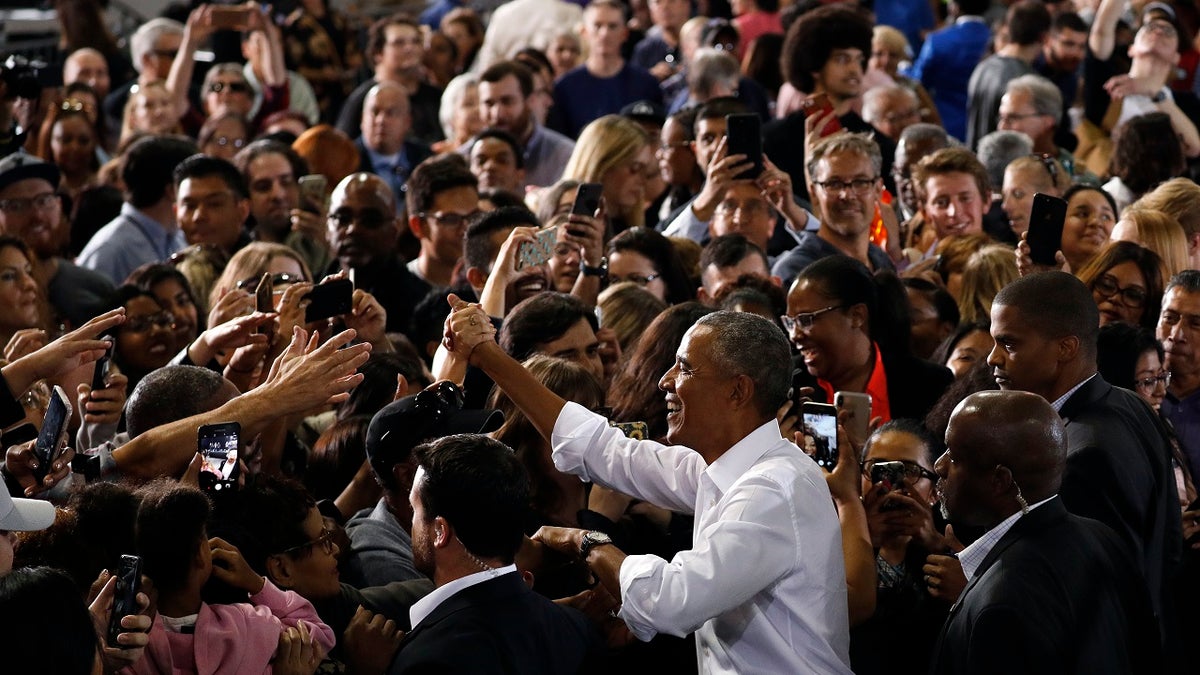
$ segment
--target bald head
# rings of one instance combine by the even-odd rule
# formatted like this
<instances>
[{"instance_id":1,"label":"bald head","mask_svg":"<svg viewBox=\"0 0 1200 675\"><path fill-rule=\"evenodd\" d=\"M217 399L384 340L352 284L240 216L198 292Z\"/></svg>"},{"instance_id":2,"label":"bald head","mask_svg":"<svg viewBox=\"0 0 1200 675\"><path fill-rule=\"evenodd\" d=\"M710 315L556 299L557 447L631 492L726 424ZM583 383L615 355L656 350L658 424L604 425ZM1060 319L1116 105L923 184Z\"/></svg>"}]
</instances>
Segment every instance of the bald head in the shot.
<instances>
[{"instance_id":1,"label":"bald head","mask_svg":"<svg viewBox=\"0 0 1200 675\"><path fill-rule=\"evenodd\" d=\"M998 465L1007 468L1029 504L1048 498L1057 492L1061 481L1067 450L1066 434L1061 418L1043 397L1026 392L1014 391L983 391L972 395L963 400L952 413L946 433L946 442L955 461L968 463L975 471L991 471ZM999 508L1010 513L1019 507L1005 491L998 495Z\"/></svg>"},{"instance_id":2,"label":"bald head","mask_svg":"<svg viewBox=\"0 0 1200 675\"><path fill-rule=\"evenodd\" d=\"M343 270L370 268L395 254L399 232L399 220L396 210L396 198L390 186L376 174L359 172L344 178L335 188L331 196L328 229L329 243Z\"/></svg>"},{"instance_id":3,"label":"bald head","mask_svg":"<svg viewBox=\"0 0 1200 675\"><path fill-rule=\"evenodd\" d=\"M92 48L81 48L71 53L64 62L63 73L63 84L67 85L79 82L87 85L95 90L99 99L106 97L110 90L111 81L106 59L101 52Z\"/></svg>"},{"instance_id":4,"label":"bald head","mask_svg":"<svg viewBox=\"0 0 1200 675\"><path fill-rule=\"evenodd\" d=\"M361 124L362 138L365 145L379 154L390 155L400 152L411 125L409 100L406 90L396 82L382 81L369 90L364 102Z\"/></svg>"},{"instance_id":5,"label":"bald head","mask_svg":"<svg viewBox=\"0 0 1200 675\"><path fill-rule=\"evenodd\" d=\"M347 200L348 195L363 196L369 196L384 201L390 211L395 212L396 208L396 198L388 183L376 174L365 172L358 172L348 176L338 183L331 195L331 212L336 209L339 204Z\"/></svg>"}]
</instances>

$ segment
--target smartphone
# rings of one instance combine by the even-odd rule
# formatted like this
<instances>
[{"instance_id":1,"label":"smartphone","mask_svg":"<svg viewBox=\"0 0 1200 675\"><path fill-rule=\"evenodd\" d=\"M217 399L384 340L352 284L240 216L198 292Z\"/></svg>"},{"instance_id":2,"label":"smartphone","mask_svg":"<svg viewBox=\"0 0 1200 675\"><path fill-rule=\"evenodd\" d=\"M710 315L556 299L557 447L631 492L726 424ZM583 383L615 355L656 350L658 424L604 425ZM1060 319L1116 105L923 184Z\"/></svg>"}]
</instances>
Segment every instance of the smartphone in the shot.
<instances>
[{"instance_id":1,"label":"smartphone","mask_svg":"<svg viewBox=\"0 0 1200 675\"><path fill-rule=\"evenodd\" d=\"M103 356L98 359L95 364L91 386L92 391L104 389L107 387L107 381L110 369L113 346L111 341Z\"/></svg>"},{"instance_id":2,"label":"smartphone","mask_svg":"<svg viewBox=\"0 0 1200 675\"><path fill-rule=\"evenodd\" d=\"M832 103L826 93L822 92L809 97L802 101L802 108L807 116L820 116L834 110ZM828 136L843 129L837 117L833 117L820 132L821 137Z\"/></svg>"},{"instance_id":3,"label":"smartphone","mask_svg":"<svg viewBox=\"0 0 1200 675\"><path fill-rule=\"evenodd\" d=\"M726 115L727 140L726 149L728 155L739 154L747 156L747 160L753 163L752 167L747 169L734 177L736 179L755 179L761 174L763 167L762 154L762 141L761 120L757 114L751 113Z\"/></svg>"},{"instance_id":4,"label":"smartphone","mask_svg":"<svg viewBox=\"0 0 1200 675\"><path fill-rule=\"evenodd\" d=\"M609 422L610 426L619 429L626 437L637 440L645 440L649 438L648 424L643 421L637 421L633 422Z\"/></svg>"},{"instance_id":5,"label":"smartphone","mask_svg":"<svg viewBox=\"0 0 1200 675\"><path fill-rule=\"evenodd\" d=\"M866 393L838 391L834 397L834 406L839 411L850 411L844 425L848 434L855 445L861 447L868 437L872 402L871 396Z\"/></svg>"},{"instance_id":6,"label":"smartphone","mask_svg":"<svg viewBox=\"0 0 1200 675\"><path fill-rule=\"evenodd\" d=\"M240 426L236 421L202 426L198 430L198 452L204 457L200 475L200 487L205 491L211 493L219 493L235 489L239 471L238 467Z\"/></svg>"},{"instance_id":7,"label":"smartphone","mask_svg":"<svg viewBox=\"0 0 1200 675\"><path fill-rule=\"evenodd\" d=\"M579 186L570 212L571 215L581 215L593 218L599 208L603 187L600 183L584 183ZM570 227L568 222L568 233L578 237L584 236L584 232Z\"/></svg>"},{"instance_id":8,"label":"smartphone","mask_svg":"<svg viewBox=\"0 0 1200 675\"><path fill-rule=\"evenodd\" d=\"M352 308L354 287L350 279L336 279L316 285L304 298L311 300L306 309L305 322L310 323L324 320L349 313Z\"/></svg>"},{"instance_id":9,"label":"smartphone","mask_svg":"<svg viewBox=\"0 0 1200 675\"><path fill-rule=\"evenodd\" d=\"M252 8L243 6L225 6L219 5L211 7L211 18L212 26L217 29L234 30L240 31L245 30L249 27Z\"/></svg>"},{"instance_id":10,"label":"smartphone","mask_svg":"<svg viewBox=\"0 0 1200 675\"><path fill-rule=\"evenodd\" d=\"M137 614L139 610L137 596L140 590L141 572L141 557L134 555L122 555L116 575L117 580L115 587L108 629L107 642L108 646L114 648L121 648L117 640L118 635L126 630L119 623L125 616Z\"/></svg>"},{"instance_id":11,"label":"smartphone","mask_svg":"<svg viewBox=\"0 0 1200 675\"><path fill-rule=\"evenodd\" d=\"M273 283L272 276L269 272L265 272L261 278L256 288L255 294L256 300L256 311L264 313L270 313L275 311L273 295ZM258 333L269 334L272 332L272 327L269 324L258 327Z\"/></svg>"},{"instance_id":12,"label":"smartphone","mask_svg":"<svg viewBox=\"0 0 1200 675\"><path fill-rule=\"evenodd\" d=\"M65 445L73 407L61 386L55 385L52 392L48 408L34 446L34 452L38 460L39 467L33 471L35 479L40 483Z\"/></svg>"},{"instance_id":13,"label":"smartphone","mask_svg":"<svg viewBox=\"0 0 1200 675\"><path fill-rule=\"evenodd\" d=\"M527 267L531 267L545 264L552 257L557 235L556 227L546 227L536 232L534 242L523 242L519 245L516 266L518 270Z\"/></svg>"},{"instance_id":14,"label":"smartphone","mask_svg":"<svg viewBox=\"0 0 1200 675\"><path fill-rule=\"evenodd\" d=\"M326 211L327 201L327 178L320 174L309 174L299 178L299 208L310 213L321 214Z\"/></svg>"},{"instance_id":15,"label":"smartphone","mask_svg":"<svg viewBox=\"0 0 1200 675\"><path fill-rule=\"evenodd\" d=\"M904 485L906 468L902 461L881 461L872 465L870 476L872 483L882 484L887 492L903 490Z\"/></svg>"},{"instance_id":16,"label":"smartphone","mask_svg":"<svg viewBox=\"0 0 1200 675\"><path fill-rule=\"evenodd\" d=\"M1033 200L1026 241L1029 246L1031 259L1034 264L1048 266L1056 266L1055 254L1060 249L1067 208L1067 200L1041 193L1035 193Z\"/></svg>"},{"instance_id":17,"label":"smartphone","mask_svg":"<svg viewBox=\"0 0 1200 675\"><path fill-rule=\"evenodd\" d=\"M833 405L809 402L805 402L802 407L802 427L805 438L805 452L814 458L818 465L830 471L836 467L838 456L837 429L837 410Z\"/></svg>"}]
</instances>

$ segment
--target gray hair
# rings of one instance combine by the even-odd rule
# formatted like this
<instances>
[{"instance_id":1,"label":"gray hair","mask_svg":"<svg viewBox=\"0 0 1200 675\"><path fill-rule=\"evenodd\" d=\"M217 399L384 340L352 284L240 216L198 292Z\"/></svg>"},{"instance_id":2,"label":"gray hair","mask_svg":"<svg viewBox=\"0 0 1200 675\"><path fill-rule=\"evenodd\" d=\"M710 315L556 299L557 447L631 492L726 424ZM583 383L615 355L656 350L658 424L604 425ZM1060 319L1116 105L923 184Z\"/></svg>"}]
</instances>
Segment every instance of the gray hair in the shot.
<instances>
[{"instance_id":1,"label":"gray hair","mask_svg":"<svg viewBox=\"0 0 1200 675\"><path fill-rule=\"evenodd\" d=\"M808 174L811 179L816 180L817 170L818 165L821 160L835 153L848 152L856 152L868 158L871 164L873 172L876 177L880 176L882 164L882 159L879 147L870 134L864 133L839 133L828 137L818 142L807 161Z\"/></svg>"},{"instance_id":2,"label":"gray hair","mask_svg":"<svg viewBox=\"0 0 1200 675\"><path fill-rule=\"evenodd\" d=\"M479 82L479 74L471 73L464 73L453 78L444 89L441 99L438 115L439 123L447 139L454 139L453 120L456 109L471 87L477 87Z\"/></svg>"},{"instance_id":3,"label":"gray hair","mask_svg":"<svg viewBox=\"0 0 1200 675\"><path fill-rule=\"evenodd\" d=\"M886 113L889 105L897 96L901 96L915 108L920 106L920 101L913 90L898 84L876 86L866 91L863 98L862 118L873 125L877 120L881 120Z\"/></svg>"},{"instance_id":4,"label":"gray hair","mask_svg":"<svg viewBox=\"0 0 1200 675\"><path fill-rule=\"evenodd\" d=\"M1024 133L1013 131L994 131L981 138L978 147L978 157L985 167L990 184L994 186L1002 185L1005 171L1008 165L1017 158L1029 155L1033 152L1033 141Z\"/></svg>"},{"instance_id":5,"label":"gray hair","mask_svg":"<svg viewBox=\"0 0 1200 675\"><path fill-rule=\"evenodd\" d=\"M1029 94L1033 107L1038 114L1052 117L1056 122L1060 119L1063 109L1063 97L1061 91L1055 84L1045 77L1035 74L1027 74L1009 81L1006 88L1006 94L1012 94L1016 92L1024 92Z\"/></svg>"},{"instance_id":6,"label":"gray hair","mask_svg":"<svg viewBox=\"0 0 1200 675\"><path fill-rule=\"evenodd\" d=\"M185 26L179 22L166 18L155 18L142 25L130 38L130 47L133 64L139 73L143 70L142 60L154 47L158 40L165 35L183 35Z\"/></svg>"},{"instance_id":7,"label":"gray hair","mask_svg":"<svg viewBox=\"0 0 1200 675\"><path fill-rule=\"evenodd\" d=\"M203 81L206 94L207 92L207 87L216 81L218 76L224 74L233 74L243 81L248 83L242 65L231 62L226 62L213 65L206 73Z\"/></svg>"},{"instance_id":8,"label":"gray hair","mask_svg":"<svg viewBox=\"0 0 1200 675\"><path fill-rule=\"evenodd\" d=\"M1183 270L1171 277L1164 290L1164 294L1177 287L1189 293L1193 293L1200 292L1200 270Z\"/></svg>"},{"instance_id":9,"label":"gray hair","mask_svg":"<svg viewBox=\"0 0 1200 675\"><path fill-rule=\"evenodd\" d=\"M695 323L695 327L703 326L710 329L713 335L709 356L720 371L727 375L746 375L754 384L758 413L772 418L787 399L791 385L792 364L789 341L781 328L764 317L751 313L722 310L704 316Z\"/></svg>"},{"instance_id":10,"label":"gray hair","mask_svg":"<svg viewBox=\"0 0 1200 675\"><path fill-rule=\"evenodd\" d=\"M718 84L724 84L736 90L737 85L741 76L739 64L729 53L712 48L703 48L696 51L692 61L688 67L687 84L692 92L706 97Z\"/></svg>"}]
</instances>

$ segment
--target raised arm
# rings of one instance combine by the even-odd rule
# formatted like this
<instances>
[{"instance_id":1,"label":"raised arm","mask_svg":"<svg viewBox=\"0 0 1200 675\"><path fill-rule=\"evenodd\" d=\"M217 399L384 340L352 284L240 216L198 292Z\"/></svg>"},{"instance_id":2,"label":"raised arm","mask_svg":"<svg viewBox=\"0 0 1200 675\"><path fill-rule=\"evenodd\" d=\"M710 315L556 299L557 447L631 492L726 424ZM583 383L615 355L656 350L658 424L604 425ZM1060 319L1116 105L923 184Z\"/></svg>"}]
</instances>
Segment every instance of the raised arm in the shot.
<instances>
[{"instance_id":1,"label":"raised arm","mask_svg":"<svg viewBox=\"0 0 1200 675\"><path fill-rule=\"evenodd\" d=\"M1125 5L1125 0L1101 0L1100 4L1093 19L1088 40L1088 46L1094 56L1101 61L1107 61L1112 55L1115 45L1116 27Z\"/></svg>"},{"instance_id":2,"label":"raised arm","mask_svg":"<svg viewBox=\"0 0 1200 675\"><path fill-rule=\"evenodd\" d=\"M188 91L193 75L195 63L194 54L207 40L214 30L212 22L212 4L202 4L190 13L184 30L184 36L177 54L173 62L165 85L172 97L176 118L183 117L189 109Z\"/></svg>"}]
</instances>

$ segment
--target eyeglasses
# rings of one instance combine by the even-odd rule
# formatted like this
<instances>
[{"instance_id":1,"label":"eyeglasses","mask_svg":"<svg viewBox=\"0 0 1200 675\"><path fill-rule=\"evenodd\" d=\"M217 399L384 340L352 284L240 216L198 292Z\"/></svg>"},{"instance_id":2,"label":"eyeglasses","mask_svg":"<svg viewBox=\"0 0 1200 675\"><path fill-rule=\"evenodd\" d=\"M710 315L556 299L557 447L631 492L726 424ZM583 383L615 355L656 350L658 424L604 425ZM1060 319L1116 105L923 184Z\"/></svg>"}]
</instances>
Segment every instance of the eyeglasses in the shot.
<instances>
[{"instance_id":1,"label":"eyeglasses","mask_svg":"<svg viewBox=\"0 0 1200 675\"><path fill-rule=\"evenodd\" d=\"M1058 172L1057 166L1055 160L1050 154L1044 153L1034 153L1031 157L1035 158L1041 163L1048 173L1051 179L1052 184L1057 184Z\"/></svg>"},{"instance_id":2,"label":"eyeglasses","mask_svg":"<svg viewBox=\"0 0 1200 675\"><path fill-rule=\"evenodd\" d=\"M280 552L279 555L298 553L305 550L319 546L322 551L327 554L332 554L334 547L333 537L336 531L335 529L328 527L323 527L320 535L315 539L296 546L291 547Z\"/></svg>"},{"instance_id":3,"label":"eyeglasses","mask_svg":"<svg viewBox=\"0 0 1200 675\"><path fill-rule=\"evenodd\" d=\"M155 327L171 330L175 327L175 317L169 312L164 311L156 314L135 317L127 319L120 327L134 333L142 333L150 331Z\"/></svg>"},{"instance_id":4,"label":"eyeglasses","mask_svg":"<svg viewBox=\"0 0 1200 675\"><path fill-rule=\"evenodd\" d=\"M1092 289L1106 299L1112 299L1116 296L1120 297L1121 303L1132 309L1142 308L1147 298L1146 292L1144 288L1136 286L1120 287L1117 282L1111 275L1105 274L1096 279L1092 284Z\"/></svg>"},{"instance_id":5,"label":"eyeglasses","mask_svg":"<svg viewBox=\"0 0 1200 675\"><path fill-rule=\"evenodd\" d=\"M1171 373L1168 371L1162 371L1154 376L1139 379L1135 379L1135 386L1141 390L1152 391L1160 384L1164 387L1169 387L1171 379Z\"/></svg>"},{"instance_id":6,"label":"eyeglasses","mask_svg":"<svg viewBox=\"0 0 1200 675\"><path fill-rule=\"evenodd\" d=\"M20 216L32 208L42 212L48 212L59 205L59 196L54 193L44 193L30 198L13 198L0 200L0 210L9 215Z\"/></svg>"},{"instance_id":7,"label":"eyeglasses","mask_svg":"<svg viewBox=\"0 0 1200 675\"><path fill-rule=\"evenodd\" d=\"M927 469L912 461L905 460L869 459L861 462L862 472L866 475L870 475L874 465L879 462L898 462L904 465L905 473L905 478L911 483L915 483L923 478L926 478L935 482L938 478L937 474Z\"/></svg>"},{"instance_id":8,"label":"eyeglasses","mask_svg":"<svg viewBox=\"0 0 1200 675\"><path fill-rule=\"evenodd\" d=\"M610 283L628 282L636 284L643 287L660 278L661 274L655 273L643 276L643 275L634 273L623 276L610 275Z\"/></svg>"},{"instance_id":9,"label":"eyeglasses","mask_svg":"<svg viewBox=\"0 0 1200 675\"><path fill-rule=\"evenodd\" d=\"M799 313L794 316L786 315L781 315L780 320L784 327L789 333L793 332L798 328L806 332L811 330L817 318L824 314L837 309L842 309L845 305L834 305L813 312Z\"/></svg>"},{"instance_id":10,"label":"eyeglasses","mask_svg":"<svg viewBox=\"0 0 1200 675\"><path fill-rule=\"evenodd\" d=\"M467 214L463 214L452 212L422 212L417 215L421 218L435 220L439 226L457 229L463 227L472 219L479 215L481 212L477 210Z\"/></svg>"},{"instance_id":11,"label":"eyeglasses","mask_svg":"<svg viewBox=\"0 0 1200 675\"><path fill-rule=\"evenodd\" d=\"M83 112L91 110L91 105L77 99L64 99L60 105L60 110L64 112Z\"/></svg>"},{"instance_id":12,"label":"eyeglasses","mask_svg":"<svg viewBox=\"0 0 1200 675\"><path fill-rule=\"evenodd\" d=\"M238 93L245 94L249 93L251 89L248 83L231 81L231 82L218 82L211 83L208 87L208 92L218 94L228 89L229 93Z\"/></svg>"},{"instance_id":13,"label":"eyeglasses","mask_svg":"<svg viewBox=\"0 0 1200 675\"><path fill-rule=\"evenodd\" d=\"M889 113L883 116L885 121L891 124L895 124L903 121L912 119L920 116L924 113L924 109L918 108L914 108L906 110Z\"/></svg>"},{"instance_id":14,"label":"eyeglasses","mask_svg":"<svg viewBox=\"0 0 1200 675\"><path fill-rule=\"evenodd\" d=\"M221 136L210 139L220 147L231 146L237 149L243 148L246 144L246 138L230 138L226 136Z\"/></svg>"},{"instance_id":15,"label":"eyeglasses","mask_svg":"<svg viewBox=\"0 0 1200 675\"><path fill-rule=\"evenodd\" d=\"M657 148L656 153L660 155L665 155L674 150L688 148L691 146L691 142L687 141L675 143L666 143L662 144Z\"/></svg>"},{"instance_id":16,"label":"eyeglasses","mask_svg":"<svg viewBox=\"0 0 1200 675\"><path fill-rule=\"evenodd\" d=\"M348 211L339 211L329 214L327 221L339 229L347 229L351 224L356 222L364 229L373 230L378 229L393 221L389 219L381 212L373 210L366 210L356 214Z\"/></svg>"},{"instance_id":17,"label":"eyeglasses","mask_svg":"<svg viewBox=\"0 0 1200 675\"><path fill-rule=\"evenodd\" d=\"M278 273L271 276L272 287L291 285L297 283L305 282L306 280L300 276L286 273ZM251 277L240 281L236 285L236 289L249 291L255 289L260 281L260 277Z\"/></svg>"},{"instance_id":18,"label":"eyeglasses","mask_svg":"<svg viewBox=\"0 0 1200 675\"><path fill-rule=\"evenodd\" d=\"M848 190L856 194L862 195L867 193L876 184L878 177L871 178L856 178L848 181L844 181L839 179L833 179L825 181L814 181L814 184L819 185L826 193L835 194Z\"/></svg>"},{"instance_id":19,"label":"eyeglasses","mask_svg":"<svg viewBox=\"0 0 1200 675\"><path fill-rule=\"evenodd\" d=\"M1156 19L1144 24L1143 29L1149 32L1156 32L1168 37L1177 36L1177 32L1174 26L1165 21Z\"/></svg>"}]
</instances>

